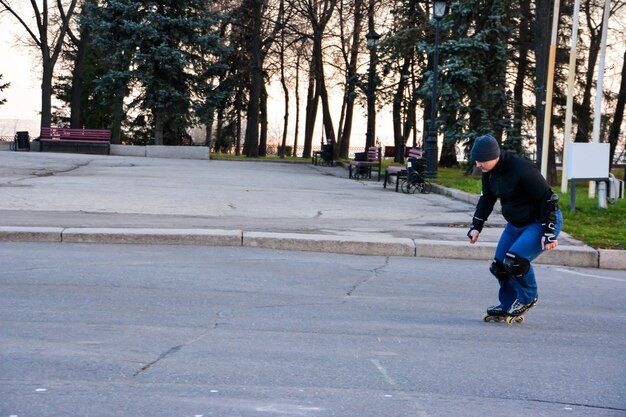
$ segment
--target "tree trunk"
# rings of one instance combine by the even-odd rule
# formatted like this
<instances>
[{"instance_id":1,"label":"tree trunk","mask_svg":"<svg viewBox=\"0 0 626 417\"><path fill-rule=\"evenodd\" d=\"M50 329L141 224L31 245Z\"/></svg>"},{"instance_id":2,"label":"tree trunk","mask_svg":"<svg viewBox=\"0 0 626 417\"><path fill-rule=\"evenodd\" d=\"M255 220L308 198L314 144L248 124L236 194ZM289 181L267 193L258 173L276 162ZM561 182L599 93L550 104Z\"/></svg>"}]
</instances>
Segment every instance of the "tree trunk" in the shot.
<instances>
[{"instance_id":1,"label":"tree trunk","mask_svg":"<svg viewBox=\"0 0 626 417\"><path fill-rule=\"evenodd\" d=\"M285 104L284 102L284 107L283 128L281 145L279 151L279 156L283 159L286 155L287 137L289 122L289 111L290 97L289 90L285 82L284 74L284 70L283 63L281 63L281 84L283 89Z\"/></svg>"},{"instance_id":2,"label":"tree trunk","mask_svg":"<svg viewBox=\"0 0 626 417\"><path fill-rule=\"evenodd\" d=\"M537 153L537 164L541 166L542 146L551 146L552 141L548 139L548 143L543 144L543 135L548 69L548 61L550 45L552 14L552 1L544 0L539 0L536 2L535 21L534 27L535 39L534 48L536 60L535 92L536 96L536 121ZM551 184L556 184L557 180L556 176L552 176L552 172L556 173L556 167L553 149L552 152L548 152L548 176L547 181Z\"/></svg>"},{"instance_id":3,"label":"tree trunk","mask_svg":"<svg viewBox=\"0 0 626 417\"><path fill-rule=\"evenodd\" d=\"M213 129L213 117L211 116L205 126L205 135L204 146L209 147L211 146L211 140Z\"/></svg>"},{"instance_id":4,"label":"tree trunk","mask_svg":"<svg viewBox=\"0 0 626 417\"><path fill-rule=\"evenodd\" d=\"M448 129L447 126L453 126L457 122L458 112L456 110L444 114L445 119L443 121L443 125L445 126L441 152L441 156L439 161L439 165L445 167L450 167L459 166L456 153L456 146L457 142L456 139L450 137L450 131L453 129Z\"/></svg>"},{"instance_id":5,"label":"tree trunk","mask_svg":"<svg viewBox=\"0 0 626 417\"><path fill-rule=\"evenodd\" d=\"M260 131L259 146L258 155L263 157L267 156L267 148L268 126L268 119L267 102L268 96L266 88L264 81L261 88L260 107Z\"/></svg>"},{"instance_id":6,"label":"tree trunk","mask_svg":"<svg viewBox=\"0 0 626 417\"><path fill-rule=\"evenodd\" d=\"M335 146L336 140L327 90L326 88L323 61L322 34L320 31L318 39L318 53L313 56L317 59L317 63L315 67L316 89L321 100L322 104L322 113L323 127L326 138L326 143L333 145L333 150Z\"/></svg>"},{"instance_id":7,"label":"tree trunk","mask_svg":"<svg viewBox=\"0 0 626 417\"><path fill-rule=\"evenodd\" d=\"M86 59L86 50L88 46L89 32L86 28L81 32L79 41L77 45L77 50L72 71L72 76L70 98L70 128L82 128L84 123L82 115L82 101L84 81L84 76ZM91 126L101 128L104 126Z\"/></svg>"},{"instance_id":8,"label":"tree trunk","mask_svg":"<svg viewBox=\"0 0 626 417\"><path fill-rule=\"evenodd\" d=\"M339 145L338 156L341 158L349 158L349 153L352 125L354 116L355 98L356 92L353 85L346 93L345 100L345 113L343 121L341 133L338 136L338 141Z\"/></svg>"},{"instance_id":9,"label":"tree trunk","mask_svg":"<svg viewBox=\"0 0 626 417\"><path fill-rule=\"evenodd\" d=\"M164 137L165 117L163 109L157 109L153 110L154 122L154 145L164 145Z\"/></svg>"},{"instance_id":10,"label":"tree trunk","mask_svg":"<svg viewBox=\"0 0 626 417\"><path fill-rule=\"evenodd\" d=\"M296 116L294 131L293 157L297 157L298 142L300 119L300 98L299 89L300 69L300 65L301 53L299 52L297 53L296 64L295 87L295 94Z\"/></svg>"},{"instance_id":11,"label":"tree trunk","mask_svg":"<svg viewBox=\"0 0 626 417\"><path fill-rule=\"evenodd\" d=\"M278 154L280 158L284 158L286 155L287 134L289 122L289 105L290 99L289 89L286 82L285 69L285 30L282 30L279 48L280 54L280 66L279 70L280 74L280 82L283 90L284 100L285 101L284 105L283 128L281 144L278 150ZM281 9L282 11L284 2L281 0ZM282 19L282 15L278 18Z\"/></svg>"},{"instance_id":12,"label":"tree trunk","mask_svg":"<svg viewBox=\"0 0 626 417\"><path fill-rule=\"evenodd\" d=\"M216 132L216 139L214 149L217 152L226 152L228 148L228 144L227 139L224 134L224 128L223 130L224 122L224 109L220 107L217 111Z\"/></svg>"},{"instance_id":13,"label":"tree trunk","mask_svg":"<svg viewBox=\"0 0 626 417\"><path fill-rule=\"evenodd\" d=\"M618 95L613 119L608 136L608 141L610 144L610 161L612 162L614 158L617 145L618 144L623 120L626 102L626 51L623 58L620 87ZM624 179L626 182L626 169L625 168Z\"/></svg>"},{"instance_id":14,"label":"tree trunk","mask_svg":"<svg viewBox=\"0 0 626 417\"><path fill-rule=\"evenodd\" d=\"M393 131L394 135L395 154L394 161L403 164L405 152L404 151L406 144L406 132L403 132L403 127L409 127L403 124L402 115L404 96L407 84L409 79L408 74L412 58L409 56L405 56L400 71L400 76L394 97L392 108Z\"/></svg>"},{"instance_id":15,"label":"tree trunk","mask_svg":"<svg viewBox=\"0 0 626 417\"><path fill-rule=\"evenodd\" d=\"M309 70L307 101L305 113L305 131L303 157L306 158L311 158L312 142L313 136L318 104L319 96L317 96L315 90L316 90L314 70L315 62L316 61L312 60Z\"/></svg>"},{"instance_id":16,"label":"tree trunk","mask_svg":"<svg viewBox=\"0 0 626 417\"><path fill-rule=\"evenodd\" d=\"M45 58L45 54L42 65L41 98L42 101L41 106L41 127L51 127L51 112L52 82L54 66L50 58ZM42 49L48 50L48 48L42 45ZM47 53L45 51L41 54Z\"/></svg>"},{"instance_id":17,"label":"tree trunk","mask_svg":"<svg viewBox=\"0 0 626 417\"><path fill-rule=\"evenodd\" d=\"M111 143L116 144L121 144L121 130L122 122L124 119L124 100L126 89L126 85L121 85L116 93L114 97L113 104L113 110L111 132Z\"/></svg>"},{"instance_id":18,"label":"tree trunk","mask_svg":"<svg viewBox=\"0 0 626 417\"><path fill-rule=\"evenodd\" d=\"M77 128L86 127L82 110L84 86L84 75L85 71L87 50L90 43L90 33L88 25L80 24L80 39L75 38L70 30L68 33L76 48L76 54L72 71L72 76L70 98L70 128ZM87 3L93 0L85 0L81 9L81 18L87 16ZM90 126L95 127L103 128L108 126Z\"/></svg>"},{"instance_id":19,"label":"tree trunk","mask_svg":"<svg viewBox=\"0 0 626 417\"><path fill-rule=\"evenodd\" d=\"M242 114L241 114L243 106L243 94L241 86L237 89L237 93L235 99L236 122L235 145L235 155L239 156L241 152L241 147L242 125Z\"/></svg>"},{"instance_id":20,"label":"tree trunk","mask_svg":"<svg viewBox=\"0 0 626 417\"><path fill-rule=\"evenodd\" d=\"M248 46L248 52L250 59L250 89L248 106L247 111L247 123L244 144L244 154L249 157L257 157L259 152L259 128L260 106L262 83L261 38L262 0L250 0L247 5L252 17L252 26L250 34L250 42Z\"/></svg>"}]
</instances>

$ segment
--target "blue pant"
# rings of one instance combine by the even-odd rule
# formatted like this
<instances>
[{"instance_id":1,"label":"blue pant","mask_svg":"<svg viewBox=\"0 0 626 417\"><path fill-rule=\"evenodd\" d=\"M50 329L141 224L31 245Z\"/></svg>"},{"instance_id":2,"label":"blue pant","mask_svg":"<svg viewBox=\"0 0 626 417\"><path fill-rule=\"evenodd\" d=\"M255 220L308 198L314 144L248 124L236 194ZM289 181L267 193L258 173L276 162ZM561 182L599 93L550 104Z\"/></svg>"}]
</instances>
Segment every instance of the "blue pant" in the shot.
<instances>
[{"instance_id":1,"label":"blue pant","mask_svg":"<svg viewBox=\"0 0 626 417\"><path fill-rule=\"evenodd\" d=\"M516 227L510 224L506 225L497 245L495 256L496 261L504 262L506 253L510 252L531 262L542 253L541 242L543 235L543 229L540 222L536 222L522 227ZM531 264L529 271L521 277L499 280L500 285L499 296L500 305L504 310L508 310L514 302L516 298L522 303L527 304L531 303L537 296L537 285L533 268ZM555 235L558 235L561 231L563 220L560 210L557 210L557 219L555 227Z\"/></svg>"}]
</instances>

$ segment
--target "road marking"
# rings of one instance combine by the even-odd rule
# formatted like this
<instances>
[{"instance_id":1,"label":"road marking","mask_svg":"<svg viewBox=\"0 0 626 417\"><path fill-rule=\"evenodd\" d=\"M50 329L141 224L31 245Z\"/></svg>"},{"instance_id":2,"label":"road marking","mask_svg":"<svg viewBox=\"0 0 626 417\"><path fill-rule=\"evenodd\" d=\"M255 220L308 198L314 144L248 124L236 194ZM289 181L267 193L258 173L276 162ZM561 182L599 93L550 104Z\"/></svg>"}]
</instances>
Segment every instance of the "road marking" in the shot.
<instances>
[{"instance_id":1,"label":"road marking","mask_svg":"<svg viewBox=\"0 0 626 417\"><path fill-rule=\"evenodd\" d=\"M389 384L393 386L397 386L396 385L395 381L391 378L386 369L382 366L378 360L374 359L369 359L372 363L378 370Z\"/></svg>"},{"instance_id":2,"label":"road marking","mask_svg":"<svg viewBox=\"0 0 626 417\"><path fill-rule=\"evenodd\" d=\"M582 276L607 280L611 281L624 282L626 283L626 279L623 279L598 275L579 272L563 268L556 268L557 271L562 272L569 273Z\"/></svg>"}]
</instances>

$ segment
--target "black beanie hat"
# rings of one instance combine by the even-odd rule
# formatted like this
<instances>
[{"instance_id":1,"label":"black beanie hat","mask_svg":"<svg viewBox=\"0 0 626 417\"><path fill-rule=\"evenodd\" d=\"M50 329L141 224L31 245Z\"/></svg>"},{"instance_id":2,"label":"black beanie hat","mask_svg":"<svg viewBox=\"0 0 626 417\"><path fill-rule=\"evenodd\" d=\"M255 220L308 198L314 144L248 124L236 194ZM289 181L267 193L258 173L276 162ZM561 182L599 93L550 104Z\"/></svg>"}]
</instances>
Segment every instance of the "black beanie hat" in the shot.
<instances>
[{"instance_id":1,"label":"black beanie hat","mask_svg":"<svg viewBox=\"0 0 626 417\"><path fill-rule=\"evenodd\" d=\"M474 144L472 148L470 153L471 159L475 161L482 162L493 160L500 156L500 148L496 140L493 136L489 135L485 135L475 139Z\"/></svg>"}]
</instances>

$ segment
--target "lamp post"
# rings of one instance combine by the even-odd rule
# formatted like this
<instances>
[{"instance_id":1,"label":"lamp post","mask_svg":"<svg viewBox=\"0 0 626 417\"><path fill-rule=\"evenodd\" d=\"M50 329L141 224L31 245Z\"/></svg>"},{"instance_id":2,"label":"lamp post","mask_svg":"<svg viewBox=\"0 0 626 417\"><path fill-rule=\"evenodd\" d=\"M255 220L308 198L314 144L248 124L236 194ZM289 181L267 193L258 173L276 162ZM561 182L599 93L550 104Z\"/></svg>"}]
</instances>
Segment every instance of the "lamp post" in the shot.
<instances>
[{"instance_id":1,"label":"lamp post","mask_svg":"<svg viewBox=\"0 0 626 417\"><path fill-rule=\"evenodd\" d=\"M370 52L370 62L368 76L367 103L367 125L365 150L374 145L375 139L376 108L375 110L376 92L376 70L377 58L376 49L378 41L381 36L373 28L373 22L370 21L369 30L365 36L367 41L367 45Z\"/></svg>"},{"instance_id":2,"label":"lamp post","mask_svg":"<svg viewBox=\"0 0 626 417\"><path fill-rule=\"evenodd\" d=\"M431 102L431 113L428 134L425 143L426 164L425 177L434 178L437 176L437 167L438 149L436 127L437 103L438 55L439 37L440 21L446 13L447 9L447 2L444 0L433 0L433 16L435 19L435 37L433 57L433 82Z\"/></svg>"}]
</instances>

